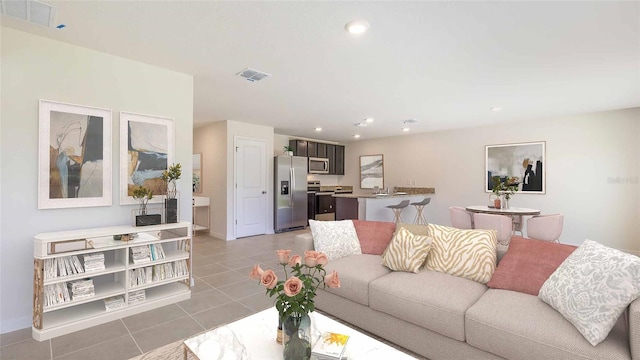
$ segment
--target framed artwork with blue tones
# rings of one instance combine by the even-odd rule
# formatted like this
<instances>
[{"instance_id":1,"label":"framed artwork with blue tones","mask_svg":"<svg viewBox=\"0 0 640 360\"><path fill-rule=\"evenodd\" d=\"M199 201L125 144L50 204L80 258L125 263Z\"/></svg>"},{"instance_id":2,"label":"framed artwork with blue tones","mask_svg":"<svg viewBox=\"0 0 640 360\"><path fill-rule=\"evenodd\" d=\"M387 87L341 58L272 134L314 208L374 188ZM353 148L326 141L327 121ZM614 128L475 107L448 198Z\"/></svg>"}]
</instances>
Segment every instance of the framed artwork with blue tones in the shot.
<instances>
[{"instance_id":1,"label":"framed artwork with blue tones","mask_svg":"<svg viewBox=\"0 0 640 360\"><path fill-rule=\"evenodd\" d=\"M162 179L162 173L167 169L169 165L174 163L174 123L173 119L156 116L136 114L127 112L120 112L120 205L139 204L132 196L135 188L142 186L151 190L154 196L148 203L161 203L162 195L166 195L166 186Z\"/></svg>"},{"instance_id":2,"label":"framed artwork with blue tones","mask_svg":"<svg viewBox=\"0 0 640 360\"><path fill-rule=\"evenodd\" d=\"M546 194L546 143L543 141L537 142L520 143L497 145L486 145L485 150L485 192L491 192L493 187L491 179L495 176L499 177L502 183L507 181L518 185L518 193L542 194Z\"/></svg>"},{"instance_id":3,"label":"framed artwork with blue tones","mask_svg":"<svg viewBox=\"0 0 640 360\"><path fill-rule=\"evenodd\" d=\"M112 205L112 178L111 128L112 110L87 106L70 104L47 100L39 100L39 140L38 209L108 206Z\"/></svg>"}]
</instances>

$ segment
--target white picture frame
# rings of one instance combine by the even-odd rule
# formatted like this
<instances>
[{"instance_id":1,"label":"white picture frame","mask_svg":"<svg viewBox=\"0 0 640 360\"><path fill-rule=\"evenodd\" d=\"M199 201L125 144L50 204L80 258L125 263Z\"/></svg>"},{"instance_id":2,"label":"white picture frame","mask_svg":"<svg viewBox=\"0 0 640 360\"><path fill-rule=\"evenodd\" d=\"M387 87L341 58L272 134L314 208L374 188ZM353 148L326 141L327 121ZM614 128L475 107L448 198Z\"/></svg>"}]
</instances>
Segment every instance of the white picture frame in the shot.
<instances>
[{"instance_id":1,"label":"white picture frame","mask_svg":"<svg viewBox=\"0 0 640 360\"><path fill-rule=\"evenodd\" d=\"M120 205L127 205L139 204L132 196L132 192L135 187L142 185L152 190L154 196L148 203L160 203L166 192L166 187L162 179L162 174L175 160L175 138L174 119L158 116L138 114L130 112L120 111Z\"/></svg>"},{"instance_id":2,"label":"white picture frame","mask_svg":"<svg viewBox=\"0 0 640 360\"><path fill-rule=\"evenodd\" d=\"M360 188L365 189L375 189L376 187L380 189L384 188L384 162L382 153L375 155L360 155Z\"/></svg>"},{"instance_id":3,"label":"white picture frame","mask_svg":"<svg viewBox=\"0 0 640 360\"><path fill-rule=\"evenodd\" d=\"M111 150L112 110L40 99L39 104L39 146L38 169L38 209L48 209L108 206L112 206L112 154Z\"/></svg>"},{"instance_id":4,"label":"white picture frame","mask_svg":"<svg viewBox=\"0 0 640 360\"><path fill-rule=\"evenodd\" d=\"M518 193L531 194L546 194L546 141L539 141L537 142L515 143L510 144L490 145L485 146L485 192L489 193L492 192L492 187L491 178L495 176L514 178L518 184Z\"/></svg>"}]
</instances>

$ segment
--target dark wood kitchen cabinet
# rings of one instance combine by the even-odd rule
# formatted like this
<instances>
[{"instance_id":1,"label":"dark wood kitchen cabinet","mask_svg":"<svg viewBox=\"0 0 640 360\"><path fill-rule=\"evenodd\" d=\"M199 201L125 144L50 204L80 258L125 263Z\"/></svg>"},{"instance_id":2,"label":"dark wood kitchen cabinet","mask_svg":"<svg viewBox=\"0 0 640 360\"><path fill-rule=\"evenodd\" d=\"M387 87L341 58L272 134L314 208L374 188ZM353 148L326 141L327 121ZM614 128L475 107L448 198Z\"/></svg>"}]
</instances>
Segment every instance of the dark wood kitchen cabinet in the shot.
<instances>
[{"instance_id":1,"label":"dark wood kitchen cabinet","mask_svg":"<svg viewBox=\"0 0 640 360\"><path fill-rule=\"evenodd\" d=\"M318 157L317 151L317 147L318 143L310 141L308 141L307 144L307 156L310 157Z\"/></svg>"},{"instance_id":2,"label":"dark wood kitchen cabinet","mask_svg":"<svg viewBox=\"0 0 640 360\"><path fill-rule=\"evenodd\" d=\"M317 157L322 158L327 158L327 144L323 143L317 143Z\"/></svg>"},{"instance_id":3,"label":"dark wood kitchen cabinet","mask_svg":"<svg viewBox=\"0 0 640 360\"><path fill-rule=\"evenodd\" d=\"M335 214L335 219L338 220L358 219L358 198L348 198L338 197L334 198L336 203L335 208L336 216Z\"/></svg>"},{"instance_id":4,"label":"dark wood kitchen cabinet","mask_svg":"<svg viewBox=\"0 0 640 360\"><path fill-rule=\"evenodd\" d=\"M329 174L331 175L335 175L336 173L335 160L335 156L336 152L335 151L336 145L331 144L327 144L327 157L329 160Z\"/></svg>"},{"instance_id":5,"label":"dark wood kitchen cabinet","mask_svg":"<svg viewBox=\"0 0 640 360\"><path fill-rule=\"evenodd\" d=\"M295 139L293 140L289 140L289 146L293 148L294 155L296 156L313 157L329 159L329 175L344 175L345 169L345 147L341 145L330 144L310 141Z\"/></svg>"},{"instance_id":6,"label":"dark wood kitchen cabinet","mask_svg":"<svg viewBox=\"0 0 640 360\"><path fill-rule=\"evenodd\" d=\"M308 155L308 146L307 141L303 140L289 140L289 146L294 149L293 150L295 156L300 156L307 157Z\"/></svg>"},{"instance_id":7,"label":"dark wood kitchen cabinet","mask_svg":"<svg viewBox=\"0 0 640 360\"><path fill-rule=\"evenodd\" d=\"M345 147L341 145L336 145L335 148L335 174L338 175L344 175L345 168L345 164L344 160L345 156Z\"/></svg>"}]
</instances>

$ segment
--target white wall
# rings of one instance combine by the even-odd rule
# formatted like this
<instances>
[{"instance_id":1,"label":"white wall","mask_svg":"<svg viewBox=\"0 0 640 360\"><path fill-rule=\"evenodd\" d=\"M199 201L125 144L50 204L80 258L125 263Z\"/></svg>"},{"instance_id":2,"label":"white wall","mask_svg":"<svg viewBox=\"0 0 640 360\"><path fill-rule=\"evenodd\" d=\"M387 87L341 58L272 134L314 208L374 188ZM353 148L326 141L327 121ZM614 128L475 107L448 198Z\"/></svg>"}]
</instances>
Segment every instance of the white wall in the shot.
<instances>
[{"instance_id":1,"label":"white wall","mask_svg":"<svg viewBox=\"0 0 640 360\"><path fill-rule=\"evenodd\" d=\"M183 164L183 180L178 181L178 189L186 201L180 201L180 220L191 221L191 201L187 198L191 195L193 116L193 78L190 76L6 28L2 28L1 41L1 124L0 129L1 209L2 213L0 235L0 333L31 326L33 269L33 236L41 232L131 224L131 211L136 205L119 206L119 111L125 111L175 118L176 162ZM112 109L112 177L113 185L112 206L85 208L37 210L38 164L38 99L45 99Z\"/></svg>"},{"instance_id":2,"label":"white wall","mask_svg":"<svg viewBox=\"0 0 640 360\"><path fill-rule=\"evenodd\" d=\"M448 206L483 205L488 203L488 194L484 192L484 163L485 145L535 141L546 141L546 195L516 194L511 201L511 206L541 209L543 213L563 213L565 218L562 242L578 244L588 238L619 249L640 253L640 183L640 108L569 116L503 125L435 132L351 142L346 145L345 175L340 181L341 185L354 185L354 190L359 190L359 155L384 154L385 186L407 186L410 180L415 180L415 187L435 187L436 193L425 210L428 221L441 224L450 224Z\"/></svg>"}]
</instances>

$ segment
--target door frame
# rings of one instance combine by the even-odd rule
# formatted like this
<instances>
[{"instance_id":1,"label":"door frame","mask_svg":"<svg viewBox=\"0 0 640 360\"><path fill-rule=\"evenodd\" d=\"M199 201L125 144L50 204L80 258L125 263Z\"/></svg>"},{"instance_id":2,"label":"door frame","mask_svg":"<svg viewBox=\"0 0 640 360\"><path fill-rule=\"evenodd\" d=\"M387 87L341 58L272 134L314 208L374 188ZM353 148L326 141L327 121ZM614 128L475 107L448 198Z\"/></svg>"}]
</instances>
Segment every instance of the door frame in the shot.
<instances>
[{"instance_id":1,"label":"door frame","mask_svg":"<svg viewBox=\"0 0 640 360\"><path fill-rule=\"evenodd\" d=\"M269 144L267 140L263 139L244 136L234 136L233 153L233 183L231 184L233 188L233 217L232 221L233 227L233 239L237 239L238 208L238 196L237 192L238 174L238 164L237 151L239 147L237 141L242 140L257 141L265 144L265 155L266 165L265 177L266 197L264 213L265 223L264 234L268 234L269 224L268 226L269 216L270 199L272 196L271 188L272 186L269 180L272 173L269 166Z\"/></svg>"}]
</instances>

